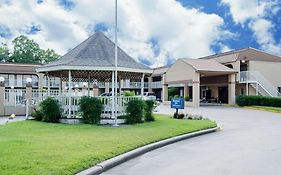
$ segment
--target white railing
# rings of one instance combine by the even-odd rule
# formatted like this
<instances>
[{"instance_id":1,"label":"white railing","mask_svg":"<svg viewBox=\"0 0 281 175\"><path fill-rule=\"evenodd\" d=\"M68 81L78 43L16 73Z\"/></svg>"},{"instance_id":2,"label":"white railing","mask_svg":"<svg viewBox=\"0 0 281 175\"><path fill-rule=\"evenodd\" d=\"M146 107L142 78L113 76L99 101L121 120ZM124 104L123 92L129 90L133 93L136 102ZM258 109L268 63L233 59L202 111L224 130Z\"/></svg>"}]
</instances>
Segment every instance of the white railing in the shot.
<instances>
[{"instance_id":1,"label":"white railing","mask_svg":"<svg viewBox=\"0 0 281 175\"><path fill-rule=\"evenodd\" d=\"M258 86L262 88L267 94L268 95L274 97L279 97L281 96L281 92L280 94L275 86L271 83L261 74L257 71L244 71L239 73L239 82L242 83L254 83L258 84Z\"/></svg>"},{"instance_id":2,"label":"white railing","mask_svg":"<svg viewBox=\"0 0 281 175\"><path fill-rule=\"evenodd\" d=\"M48 90L43 90L33 89L32 92L32 98L40 98L48 96L53 96L51 97L55 96L59 96L60 94L59 95L59 90L50 90L50 92L48 95Z\"/></svg>"},{"instance_id":3,"label":"white railing","mask_svg":"<svg viewBox=\"0 0 281 175\"><path fill-rule=\"evenodd\" d=\"M151 87L154 89L158 88L162 88L163 84L162 86L162 81L154 81L156 82L152 82Z\"/></svg>"},{"instance_id":4,"label":"white railing","mask_svg":"<svg viewBox=\"0 0 281 175\"><path fill-rule=\"evenodd\" d=\"M80 100L82 96L72 96L69 105L69 97L65 96L56 96L55 99L59 100L61 106L63 111L63 118L81 118L81 115L79 111L79 100ZM137 99L142 98L138 96L128 97L122 96L120 97L121 96L117 97L117 108L116 106L117 112L117 116L125 115L126 113L125 108L126 110L126 105L129 101L133 99ZM112 97L98 97L96 98L100 99L103 105L103 108L101 116L103 118L112 118L112 112L111 114L112 108ZM45 98L36 98L28 99L27 102L27 107L26 113L27 117L28 115L29 108L35 108L39 105L41 101L47 98L48 97L43 97ZM69 113L69 107L70 109L70 116Z\"/></svg>"},{"instance_id":5,"label":"white railing","mask_svg":"<svg viewBox=\"0 0 281 175\"><path fill-rule=\"evenodd\" d=\"M141 88L141 82L130 82L129 87L124 87L127 88ZM148 82L144 82L144 88L148 88Z\"/></svg>"},{"instance_id":6,"label":"white railing","mask_svg":"<svg viewBox=\"0 0 281 175\"><path fill-rule=\"evenodd\" d=\"M7 106L15 106L24 105L25 103L26 94L26 90L24 89L6 89L5 92L5 101L4 105Z\"/></svg>"}]
</instances>

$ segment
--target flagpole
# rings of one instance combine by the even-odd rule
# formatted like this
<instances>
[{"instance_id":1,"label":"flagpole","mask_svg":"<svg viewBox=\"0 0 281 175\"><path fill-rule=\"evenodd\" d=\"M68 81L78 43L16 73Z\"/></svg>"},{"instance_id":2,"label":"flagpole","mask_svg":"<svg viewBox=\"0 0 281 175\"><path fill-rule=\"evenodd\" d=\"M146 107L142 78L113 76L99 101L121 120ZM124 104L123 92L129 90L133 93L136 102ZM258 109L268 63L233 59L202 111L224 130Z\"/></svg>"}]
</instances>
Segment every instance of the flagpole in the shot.
<instances>
[{"instance_id":1,"label":"flagpole","mask_svg":"<svg viewBox=\"0 0 281 175\"><path fill-rule=\"evenodd\" d=\"M117 96L118 98L117 91L117 81L118 83L117 78L118 77L117 74L118 58L117 37L117 31L118 33L117 24L117 0L115 0L115 87L114 92L115 90L115 95L114 99L115 97L114 103L115 101L114 108L114 118L115 116L114 126L118 126L117 119L117 99L118 101Z\"/></svg>"}]
</instances>

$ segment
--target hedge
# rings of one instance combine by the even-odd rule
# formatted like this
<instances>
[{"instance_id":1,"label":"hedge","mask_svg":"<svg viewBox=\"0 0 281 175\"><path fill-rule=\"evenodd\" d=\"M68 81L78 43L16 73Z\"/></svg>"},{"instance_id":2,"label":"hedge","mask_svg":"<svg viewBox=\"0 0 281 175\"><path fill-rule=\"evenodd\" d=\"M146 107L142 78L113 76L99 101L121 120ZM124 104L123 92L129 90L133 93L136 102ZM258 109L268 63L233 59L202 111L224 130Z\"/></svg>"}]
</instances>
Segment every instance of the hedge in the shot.
<instances>
[{"instance_id":1,"label":"hedge","mask_svg":"<svg viewBox=\"0 0 281 175\"><path fill-rule=\"evenodd\" d=\"M101 115L103 107L101 100L97 99L99 98L84 96L79 101L79 109L82 114L82 116L84 123L91 124L99 124L101 117Z\"/></svg>"},{"instance_id":2,"label":"hedge","mask_svg":"<svg viewBox=\"0 0 281 175\"><path fill-rule=\"evenodd\" d=\"M277 107L281 107L281 98L272 97L260 96L238 96L236 100L237 105L242 106L266 106Z\"/></svg>"},{"instance_id":3,"label":"hedge","mask_svg":"<svg viewBox=\"0 0 281 175\"><path fill-rule=\"evenodd\" d=\"M146 101L145 102L145 112L144 117L145 121L154 121L155 119L153 115L153 111L155 102L154 100L148 100Z\"/></svg>"},{"instance_id":4,"label":"hedge","mask_svg":"<svg viewBox=\"0 0 281 175\"><path fill-rule=\"evenodd\" d=\"M127 103L126 111L127 115L126 114L126 119L125 119L127 124L132 124L139 123L143 122L143 118L145 113L145 105L146 105L144 101L139 99L135 99L130 101Z\"/></svg>"},{"instance_id":5,"label":"hedge","mask_svg":"<svg viewBox=\"0 0 281 175\"><path fill-rule=\"evenodd\" d=\"M51 97L48 97L48 98L42 101L39 106L39 110L40 112L36 114L39 115L44 115L42 116L42 121L47 122L51 122L55 123L58 122L62 115L61 114L61 110L60 106L59 101ZM38 116L35 115L37 118L38 121L40 119L40 116Z\"/></svg>"}]
</instances>

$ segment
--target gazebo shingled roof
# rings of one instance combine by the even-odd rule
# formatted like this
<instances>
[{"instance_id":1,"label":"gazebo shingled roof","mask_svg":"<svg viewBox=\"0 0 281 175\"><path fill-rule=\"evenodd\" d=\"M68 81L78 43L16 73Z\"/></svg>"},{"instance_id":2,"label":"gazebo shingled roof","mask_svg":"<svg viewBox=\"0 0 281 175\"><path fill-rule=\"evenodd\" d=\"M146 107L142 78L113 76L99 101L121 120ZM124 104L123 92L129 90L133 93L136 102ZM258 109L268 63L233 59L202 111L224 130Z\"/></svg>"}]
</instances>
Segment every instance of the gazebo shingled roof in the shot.
<instances>
[{"instance_id":1,"label":"gazebo shingled roof","mask_svg":"<svg viewBox=\"0 0 281 175\"><path fill-rule=\"evenodd\" d=\"M91 36L80 44L74 48L57 60L45 65L39 67L37 70L39 72L47 73L52 76L62 77L67 79L68 75L67 71L71 69L73 78L79 78L86 77L90 76L96 79L105 79L110 78L111 74L115 67L114 52L114 42L113 42L101 32L98 32ZM120 48L118 46L118 77L122 79L123 78L140 78L144 72L146 74L151 74L153 70L146 66L137 62Z\"/></svg>"}]
</instances>

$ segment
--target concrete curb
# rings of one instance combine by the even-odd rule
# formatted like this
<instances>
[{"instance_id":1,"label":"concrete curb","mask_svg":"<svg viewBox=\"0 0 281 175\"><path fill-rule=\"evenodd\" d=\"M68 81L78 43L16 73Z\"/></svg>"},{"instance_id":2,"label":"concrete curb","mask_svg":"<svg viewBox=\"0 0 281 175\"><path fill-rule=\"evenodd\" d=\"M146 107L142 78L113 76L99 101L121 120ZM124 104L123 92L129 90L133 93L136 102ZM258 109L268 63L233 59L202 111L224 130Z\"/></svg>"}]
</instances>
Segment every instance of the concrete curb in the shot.
<instances>
[{"instance_id":1,"label":"concrete curb","mask_svg":"<svg viewBox=\"0 0 281 175\"><path fill-rule=\"evenodd\" d=\"M80 172L81 173L77 173L77 175L97 175L126 161L131 159L148 152L161 147L177 142L194 137L210 133L215 132L221 129L218 125L217 127L209 129L199 131L182 135L167 139L144 146L133 150L128 152L112 158L102 162L90 168Z\"/></svg>"}]
</instances>

